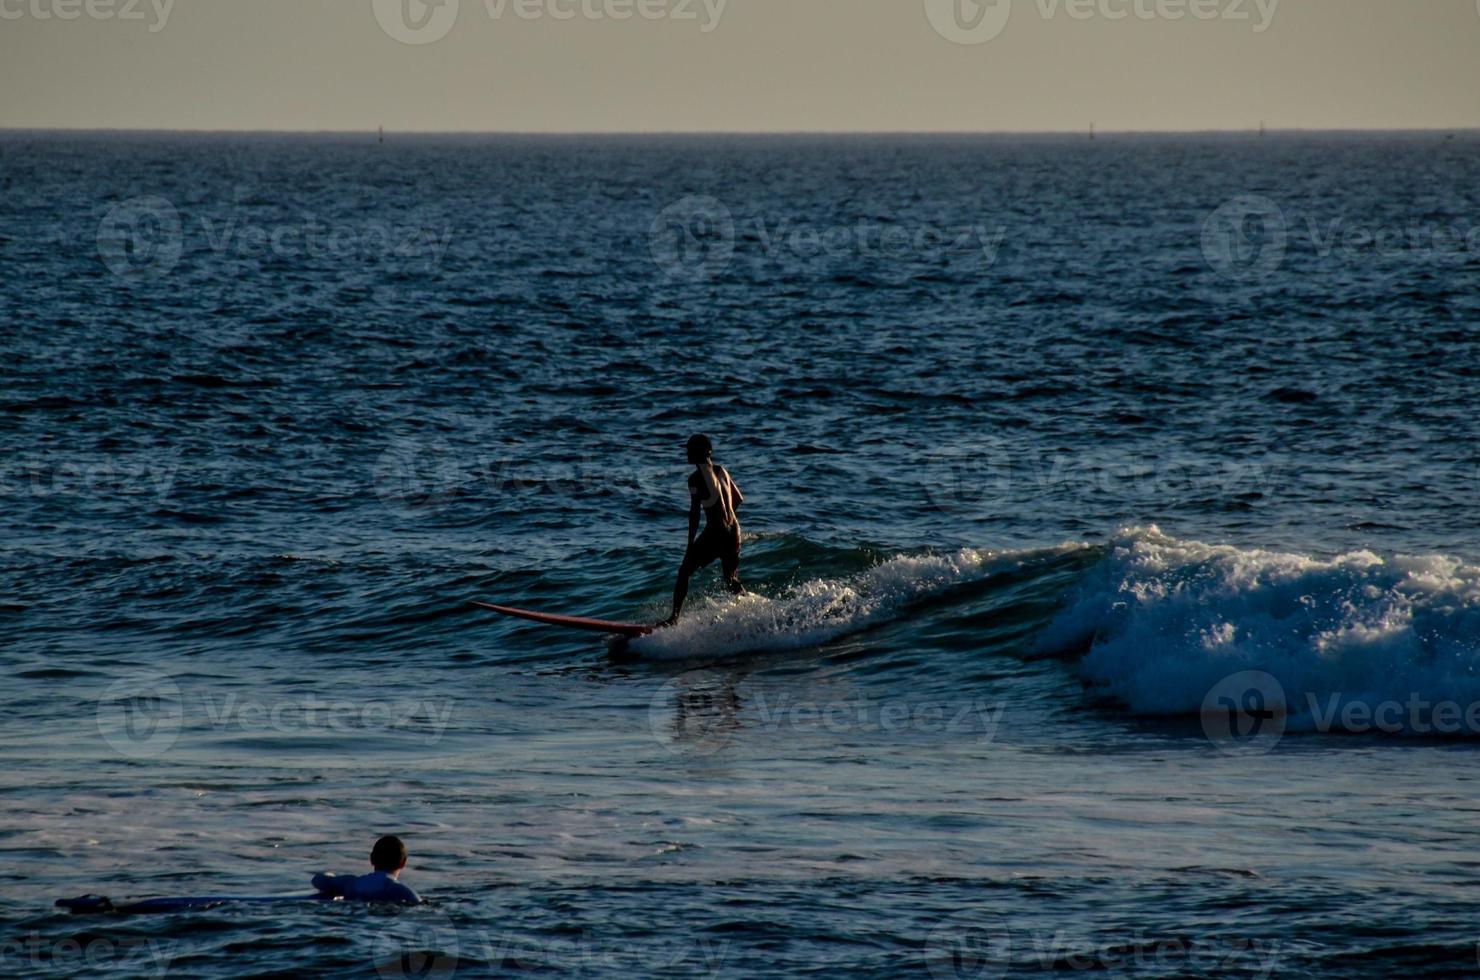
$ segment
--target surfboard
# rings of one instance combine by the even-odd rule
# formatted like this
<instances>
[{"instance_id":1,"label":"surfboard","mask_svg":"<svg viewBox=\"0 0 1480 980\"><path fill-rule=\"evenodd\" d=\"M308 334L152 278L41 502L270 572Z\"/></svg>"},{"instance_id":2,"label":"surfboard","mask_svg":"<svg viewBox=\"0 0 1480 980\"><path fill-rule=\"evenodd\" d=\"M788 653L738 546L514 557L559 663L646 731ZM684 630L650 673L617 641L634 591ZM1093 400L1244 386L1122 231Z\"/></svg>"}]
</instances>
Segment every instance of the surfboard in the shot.
<instances>
[{"instance_id":1,"label":"surfboard","mask_svg":"<svg viewBox=\"0 0 1480 980\"><path fill-rule=\"evenodd\" d=\"M550 614L470 600L470 605L504 615L555 627L623 636L633 638L649 635L655 631L654 627L640 624L616 622L589 618Z\"/></svg>"},{"instance_id":2,"label":"surfboard","mask_svg":"<svg viewBox=\"0 0 1480 980\"><path fill-rule=\"evenodd\" d=\"M331 901L327 895L310 895L246 897L238 896L178 897L145 899L129 902L115 903L106 896L88 895L77 898L57 900L54 905L76 914L162 914L185 911L203 911L227 904L289 904Z\"/></svg>"}]
</instances>

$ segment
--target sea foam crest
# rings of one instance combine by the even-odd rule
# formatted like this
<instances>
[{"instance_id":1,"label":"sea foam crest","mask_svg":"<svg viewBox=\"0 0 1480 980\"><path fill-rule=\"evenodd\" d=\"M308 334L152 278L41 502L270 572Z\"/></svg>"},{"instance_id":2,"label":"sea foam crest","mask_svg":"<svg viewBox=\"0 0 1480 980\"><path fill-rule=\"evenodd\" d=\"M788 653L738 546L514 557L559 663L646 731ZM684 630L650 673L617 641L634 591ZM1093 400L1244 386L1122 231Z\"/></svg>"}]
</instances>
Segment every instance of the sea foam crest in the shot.
<instances>
[{"instance_id":1,"label":"sea foam crest","mask_svg":"<svg viewBox=\"0 0 1480 980\"><path fill-rule=\"evenodd\" d=\"M1138 714L1199 713L1209 692L1232 674L1244 671L1266 671L1283 687L1284 708L1290 728L1352 729L1342 718L1346 706L1451 702L1462 707L1480 704L1480 569L1443 555L1383 557L1365 550L1328 559L1176 540L1153 528L1123 532L1111 545L1104 560L1088 572L1076 592L1038 642L1047 650L1086 649L1079 666L1085 681ZM1422 713L1406 710L1395 715L1408 730L1421 730Z\"/></svg>"},{"instance_id":2,"label":"sea foam crest","mask_svg":"<svg viewBox=\"0 0 1480 980\"><path fill-rule=\"evenodd\" d=\"M966 548L950 555L896 556L856 575L835 579L815 579L798 584L776 599L753 593L734 599L702 600L689 606L679 625L633 642L633 651L652 659L710 659L736 653L806 648L889 620L907 604L984 574L992 555Z\"/></svg>"}]
</instances>

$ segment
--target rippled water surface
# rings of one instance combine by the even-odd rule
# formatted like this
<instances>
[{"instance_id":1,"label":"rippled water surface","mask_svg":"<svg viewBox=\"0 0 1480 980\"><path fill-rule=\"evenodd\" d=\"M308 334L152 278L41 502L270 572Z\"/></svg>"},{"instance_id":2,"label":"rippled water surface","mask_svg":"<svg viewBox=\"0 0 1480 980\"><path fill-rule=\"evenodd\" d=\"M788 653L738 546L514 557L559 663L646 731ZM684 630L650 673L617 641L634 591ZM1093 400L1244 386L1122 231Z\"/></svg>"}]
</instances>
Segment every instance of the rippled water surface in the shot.
<instances>
[{"instance_id":1,"label":"rippled water surface","mask_svg":"<svg viewBox=\"0 0 1480 980\"><path fill-rule=\"evenodd\" d=\"M166 976L483 974L988 976L1083 970L1149 976L1449 975L1477 968L1480 646L1475 396L1480 370L1480 140L1471 135L1100 138L433 138L104 136L0 134L1 491L3 495L0 924L14 975ZM684 540L684 438L705 430L746 493L742 601L702 574L683 624L625 649L468 609L469 598L627 620L661 619ZM315 903L235 904L164 916L68 916L51 903L77 894L297 896L316 870L359 871L377 834L408 841L407 882L430 902L402 913Z\"/></svg>"}]
</instances>

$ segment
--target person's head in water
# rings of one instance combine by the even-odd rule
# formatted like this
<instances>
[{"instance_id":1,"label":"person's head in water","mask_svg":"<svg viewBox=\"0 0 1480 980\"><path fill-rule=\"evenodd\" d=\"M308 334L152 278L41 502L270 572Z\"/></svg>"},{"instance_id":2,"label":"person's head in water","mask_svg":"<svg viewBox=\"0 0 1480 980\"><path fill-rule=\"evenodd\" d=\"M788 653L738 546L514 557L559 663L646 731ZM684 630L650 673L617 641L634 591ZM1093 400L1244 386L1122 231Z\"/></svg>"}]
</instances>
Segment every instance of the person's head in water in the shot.
<instances>
[{"instance_id":1,"label":"person's head in water","mask_svg":"<svg viewBox=\"0 0 1480 980\"><path fill-rule=\"evenodd\" d=\"M708 437L702 434L691 436L687 444L687 459L690 464L699 465L711 461L713 450L712 442Z\"/></svg>"},{"instance_id":2,"label":"person's head in water","mask_svg":"<svg viewBox=\"0 0 1480 980\"><path fill-rule=\"evenodd\" d=\"M372 850L371 863L375 870L393 875L406 867L407 860L407 852L404 844L398 837L389 835L377 840Z\"/></svg>"}]
</instances>

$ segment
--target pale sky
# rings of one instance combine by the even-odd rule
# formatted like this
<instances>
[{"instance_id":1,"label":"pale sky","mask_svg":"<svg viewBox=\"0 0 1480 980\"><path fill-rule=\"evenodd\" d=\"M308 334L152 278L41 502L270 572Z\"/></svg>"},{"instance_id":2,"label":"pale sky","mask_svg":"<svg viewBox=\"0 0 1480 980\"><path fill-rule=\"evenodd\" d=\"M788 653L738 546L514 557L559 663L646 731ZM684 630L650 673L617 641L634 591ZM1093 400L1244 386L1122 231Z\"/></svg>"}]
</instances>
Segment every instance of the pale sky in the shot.
<instances>
[{"instance_id":1,"label":"pale sky","mask_svg":"<svg viewBox=\"0 0 1480 980\"><path fill-rule=\"evenodd\" d=\"M418 0L0 0L0 127L317 130L490 131L1081 131L1251 129L1264 120L1272 128L1480 128L1480 0L985 0L679 0L445 0L430 8Z\"/></svg>"}]
</instances>

